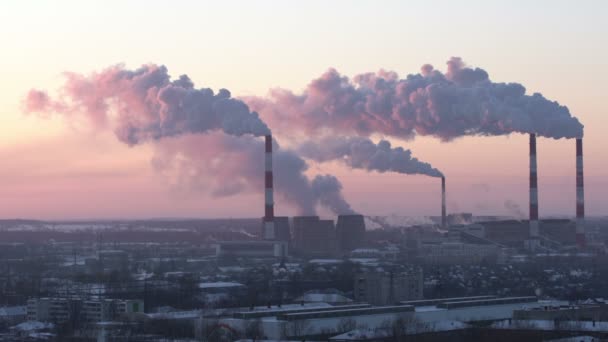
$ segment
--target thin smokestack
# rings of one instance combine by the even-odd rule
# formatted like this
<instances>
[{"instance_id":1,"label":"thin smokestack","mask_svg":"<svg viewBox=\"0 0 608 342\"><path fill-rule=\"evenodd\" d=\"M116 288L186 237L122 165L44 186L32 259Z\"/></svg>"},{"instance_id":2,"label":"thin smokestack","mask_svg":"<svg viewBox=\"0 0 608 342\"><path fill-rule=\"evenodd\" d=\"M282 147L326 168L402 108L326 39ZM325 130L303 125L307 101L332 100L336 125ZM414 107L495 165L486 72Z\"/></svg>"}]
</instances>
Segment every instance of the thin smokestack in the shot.
<instances>
[{"instance_id":1,"label":"thin smokestack","mask_svg":"<svg viewBox=\"0 0 608 342\"><path fill-rule=\"evenodd\" d=\"M536 142L536 134L530 134L530 142L529 146L530 150L530 195L530 206L529 213L530 237L534 239L538 238L539 234L538 207L537 165Z\"/></svg>"},{"instance_id":2,"label":"thin smokestack","mask_svg":"<svg viewBox=\"0 0 608 342\"><path fill-rule=\"evenodd\" d=\"M447 224L446 205L446 187L445 176L442 176L441 179L442 197L441 212L441 216L442 228L447 228Z\"/></svg>"},{"instance_id":3,"label":"thin smokestack","mask_svg":"<svg viewBox=\"0 0 608 342\"><path fill-rule=\"evenodd\" d=\"M586 246L585 229L585 219L584 196L584 184L583 161L583 145L582 138L577 138L576 141L576 239L578 248L583 248Z\"/></svg>"},{"instance_id":4,"label":"thin smokestack","mask_svg":"<svg viewBox=\"0 0 608 342\"><path fill-rule=\"evenodd\" d=\"M265 209L263 238L267 240L271 240L276 239L274 225L274 211L273 188L273 176L272 153L272 135L266 135L265 138Z\"/></svg>"}]
</instances>

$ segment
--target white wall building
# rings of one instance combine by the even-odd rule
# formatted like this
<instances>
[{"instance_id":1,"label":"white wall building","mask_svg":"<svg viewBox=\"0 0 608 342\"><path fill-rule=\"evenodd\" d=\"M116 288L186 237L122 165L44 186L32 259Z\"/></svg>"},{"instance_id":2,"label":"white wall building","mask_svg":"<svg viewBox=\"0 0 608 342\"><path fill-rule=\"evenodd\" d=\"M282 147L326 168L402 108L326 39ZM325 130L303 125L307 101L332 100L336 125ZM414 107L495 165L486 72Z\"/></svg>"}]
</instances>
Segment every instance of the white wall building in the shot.
<instances>
[{"instance_id":1,"label":"white wall building","mask_svg":"<svg viewBox=\"0 0 608 342\"><path fill-rule=\"evenodd\" d=\"M72 318L76 318L81 321L90 322L96 322L113 320L122 314L143 312L144 308L143 300L122 300L110 299L86 300L75 298L38 298L28 300L27 307L27 316L28 320L46 322L61 323L66 322Z\"/></svg>"}]
</instances>

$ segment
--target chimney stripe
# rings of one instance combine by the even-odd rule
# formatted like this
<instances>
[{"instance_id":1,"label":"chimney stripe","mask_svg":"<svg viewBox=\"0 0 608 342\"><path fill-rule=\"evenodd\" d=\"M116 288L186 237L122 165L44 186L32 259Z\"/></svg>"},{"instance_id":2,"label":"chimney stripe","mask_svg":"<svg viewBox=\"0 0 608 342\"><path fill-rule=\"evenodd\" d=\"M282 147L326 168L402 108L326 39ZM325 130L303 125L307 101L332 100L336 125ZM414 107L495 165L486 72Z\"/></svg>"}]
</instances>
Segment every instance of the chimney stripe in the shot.
<instances>
[{"instance_id":1,"label":"chimney stripe","mask_svg":"<svg viewBox=\"0 0 608 342\"><path fill-rule=\"evenodd\" d=\"M446 197L446 184L445 177L441 177L442 195L442 201L441 214L442 226L443 228L447 228L447 218Z\"/></svg>"},{"instance_id":2,"label":"chimney stripe","mask_svg":"<svg viewBox=\"0 0 608 342\"><path fill-rule=\"evenodd\" d=\"M536 220L538 220L538 206L535 204L530 204L530 219L531 221Z\"/></svg>"},{"instance_id":3,"label":"chimney stripe","mask_svg":"<svg viewBox=\"0 0 608 342\"><path fill-rule=\"evenodd\" d=\"M536 134L530 134L529 137L530 175L529 194L529 220L530 238L538 238L539 234L538 209L538 192L537 169L536 142Z\"/></svg>"},{"instance_id":4,"label":"chimney stripe","mask_svg":"<svg viewBox=\"0 0 608 342\"><path fill-rule=\"evenodd\" d=\"M577 138L576 141L576 233L577 247L582 248L586 247L585 224L584 190L584 182L583 159L583 142L581 138Z\"/></svg>"},{"instance_id":5,"label":"chimney stripe","mask_svg":"<svg viewBox=\"0 0 608 342\"><path fill-rule=\"evenodd\" d=\"M273 189L273 172L271 171L266 171L265 174L265 188L268 189Z\"/></svg>"},{"instance_id":6,"label":"chimney stripe","mask_svg":"<svg viewBox=\"0 0 608 342\"><path fill-rule=\"evenodd\" d=\"M273 186L273 176L272 153L272 135L265 135L265 142L265 190L264 194L265 206L264 210L263 239L271 240L276 239L274 225L274 209Z\"/></svg>"}]
</instances>

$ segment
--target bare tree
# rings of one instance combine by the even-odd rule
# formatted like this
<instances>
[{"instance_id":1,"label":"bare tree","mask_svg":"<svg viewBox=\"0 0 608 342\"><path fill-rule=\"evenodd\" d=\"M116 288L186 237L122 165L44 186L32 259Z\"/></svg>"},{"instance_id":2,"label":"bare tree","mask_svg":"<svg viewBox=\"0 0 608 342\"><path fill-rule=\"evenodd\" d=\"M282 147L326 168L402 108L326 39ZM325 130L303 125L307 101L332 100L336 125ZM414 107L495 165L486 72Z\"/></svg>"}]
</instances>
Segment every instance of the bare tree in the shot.
<instances>
[{"instance_id":1,"label":"bare tree","mask_svg":"<svg viewBox=\"0 0 608 342\"><path fill-rule=\"evenodd\" d=\"M357 328L357 323L354 319L350 318L342 318L338 323L336 327L337 332L341 333L343 332L347 332L353 330Z\"/></svg>"},{"instance_id":2,"label":"bare tree","mask_svg":"<svg viewBox=\"0 0 608 342\"><path fill-rule=\"evenodd\" d=\"M406 314L404 315L396 315L394 320L388 321L389 326L390 336L392 340L397 342L408 341L408 337L414 335L426 332L430 330L430 328L428 324L421 321L412 314ZM382 324L386 326L386 321ZM415 340L415 337L411 338Z\"/></svg>"},{"instance_id":3,"label":"bare tree","mask_svg":"<svg viewBox=\"0 0 608 342\"><path fill-rule=\"evenodd\" d=\"M310 329L310 324L308 321L304 320L295 320L291 322L291 328L292 334L290 334L294 337L298 337L305 336L308 332Z\"/></svg>"},{"instance_id":4,"label":"bare tree","mask_svg":"<svg viewBox=\"0 0 608 342\"><path fill-rule=\"evenodd\" d=\"M249 322L247 324L245 328L245 337L249 339L255 340L264 338L264 334L263 327L262 323L260 319L256 319Z\"/></svg>"}]
</instances>

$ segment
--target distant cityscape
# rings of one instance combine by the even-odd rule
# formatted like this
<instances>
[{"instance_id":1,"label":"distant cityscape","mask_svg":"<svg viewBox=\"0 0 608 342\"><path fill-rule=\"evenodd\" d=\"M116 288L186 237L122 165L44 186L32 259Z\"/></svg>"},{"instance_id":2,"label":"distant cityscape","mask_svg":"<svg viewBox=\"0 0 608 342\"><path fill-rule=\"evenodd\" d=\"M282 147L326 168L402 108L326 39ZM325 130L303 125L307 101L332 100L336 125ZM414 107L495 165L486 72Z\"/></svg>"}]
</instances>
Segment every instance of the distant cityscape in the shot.
<instances>
[{"instance_id":1,"label":"distant cityscape","mask_svg":"<svg viewBox=\"0 0 608 342\"><path fill-rule=\"evenodd\" d=\"M606 80L608 76L608 1L444 1L288 1L266 0L194 1L0 1L0 131L0 342L608 342L608 164Z\"/></svg>"},{"instance_id":2,"label":"distant cityscape","mask_svg":"<svg viewBox=\"0 0 608 342\"><path fill-rule=\"evenodd\" d=\"M478 217L465 213L447 215L445 229L440 216L421 219L389 217L365 217L361 215L340 215L333 220L315 216L274 217L275 239L264 239L265 224L258 219L175 220L72 222L52 222L17 220L0 221L1 298L0 319L2 341L42 340L151 341L233 341L237 340L316 341L399 341L414 337L416 341L513 339L544 340L578 336L608 337L608 305L606 301L608 258L605 242L608 238L608 218L586 218L586 249L577 247L576 222L568 219L549 219L538 222L543 241L533 251L526 242L530 237L529 221L498 217Z\"/></svg>"}]
</instances>

